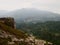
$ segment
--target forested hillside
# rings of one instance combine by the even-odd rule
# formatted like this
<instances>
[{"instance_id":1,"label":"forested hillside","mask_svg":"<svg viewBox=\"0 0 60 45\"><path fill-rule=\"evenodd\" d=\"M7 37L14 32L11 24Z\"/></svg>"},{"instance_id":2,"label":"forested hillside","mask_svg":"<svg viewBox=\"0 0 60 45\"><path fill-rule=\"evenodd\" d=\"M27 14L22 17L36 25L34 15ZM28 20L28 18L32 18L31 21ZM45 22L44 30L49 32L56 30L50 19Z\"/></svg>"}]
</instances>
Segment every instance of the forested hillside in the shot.
<instances>
[{"instance_id":1,"label":"forested hillside","mask_svg":"<svg viewBox=\"0 0 60 45\"><path fill-rule=\"evenodd\" d=\"M21 29L30 34L32 33L32 34L36 36L36 38L38 38L42 39L47 40L57 45L60 45L60 21L49 21L45 22L39 22L35 23L31 22L27 23L20 23L18 24L17 22L17 28L20 29Z\"/></svg>"}]
</instances>

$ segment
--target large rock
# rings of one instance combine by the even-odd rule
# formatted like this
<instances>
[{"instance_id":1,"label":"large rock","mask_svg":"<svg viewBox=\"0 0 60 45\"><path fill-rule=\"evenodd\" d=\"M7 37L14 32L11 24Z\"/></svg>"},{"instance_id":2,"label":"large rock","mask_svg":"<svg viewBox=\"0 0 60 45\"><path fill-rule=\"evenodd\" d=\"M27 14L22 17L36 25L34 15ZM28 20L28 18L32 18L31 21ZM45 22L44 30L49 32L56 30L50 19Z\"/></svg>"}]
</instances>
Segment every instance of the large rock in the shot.
<instances>
[{"instance_id":1,"label":"large rock","mask_svg":"<svg viewBox=\"0 0 60 45\"><path fill-rule=\"evenodd\" d=\"M10 17L2 17L4 18L0 18L0 22L13 28L17 27L15 25L15 23L14 18Z\"/></svg>"}]
</instances>

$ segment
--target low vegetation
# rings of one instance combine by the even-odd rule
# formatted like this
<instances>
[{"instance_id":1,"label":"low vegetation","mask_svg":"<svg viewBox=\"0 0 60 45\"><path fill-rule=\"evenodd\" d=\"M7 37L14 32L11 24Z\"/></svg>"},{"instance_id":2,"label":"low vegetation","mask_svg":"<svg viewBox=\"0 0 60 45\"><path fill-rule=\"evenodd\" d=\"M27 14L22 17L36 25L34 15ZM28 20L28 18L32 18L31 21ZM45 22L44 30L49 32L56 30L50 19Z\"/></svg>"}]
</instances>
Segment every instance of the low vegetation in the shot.
<instances>
[{"instance_id":1,"label":"low vegetation","mask_svg":"<svg viewBox=\"0 0 60 45\"><path fill-rule=\"evenodd\" d=\"M26 38L27 37L24 32L16 29L10 27L4 24L0 23L0 29L3 29L5 31L15 35L16 37L21 38Z\"/></svg>"}]
</instances>

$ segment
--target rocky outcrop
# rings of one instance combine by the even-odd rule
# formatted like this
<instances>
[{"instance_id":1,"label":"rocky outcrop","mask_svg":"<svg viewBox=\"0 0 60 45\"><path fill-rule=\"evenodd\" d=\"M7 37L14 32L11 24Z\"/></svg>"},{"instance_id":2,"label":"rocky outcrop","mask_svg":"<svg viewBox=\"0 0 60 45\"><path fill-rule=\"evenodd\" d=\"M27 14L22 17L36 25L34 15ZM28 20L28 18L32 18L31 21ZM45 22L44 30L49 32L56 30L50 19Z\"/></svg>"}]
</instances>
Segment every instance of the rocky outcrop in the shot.
<instances>
[{"instance_id":1,"label":"rocky outcrop","mask_svg":"<svg viewBox=\"0 0 60 45\"><path fill-rule=\"evenodd\" d=\"M16 28L14 18L10 17L2 17L4 18L0 18L0 23L2 23L13 28Z\"/></svg>"},{"instance_id":2,"label":"rocky outcrop","mask_svg":"<svg viewBox=\"0 0 60 45\"><path fill-rule=\"evenodd\" d=\"M34 36L32 34L30 35L29 33L29 35L25 33L22 31L15 29L15 25L14 18L0 18L0 45L42 45L46 44L46 41L34 38L36 37ZM49 45L52 45L52 43L49 43Z\"/></svg>"},{"instance_id":3,"label":"rocky outcrop","mask_svg":"<svg viewBox=\"0 0 60 45\"><path fill-rule=\"evenodd\" d=\"M26 36L24 32L19 30L15 29L15 25L14 18L8 17L10 18L0 18L0 44L3 45L12 45L12 44L16 45L14 44L18 45L18 41L19 43L23 38L24 40Z\"/></svg>"}]
</instances>

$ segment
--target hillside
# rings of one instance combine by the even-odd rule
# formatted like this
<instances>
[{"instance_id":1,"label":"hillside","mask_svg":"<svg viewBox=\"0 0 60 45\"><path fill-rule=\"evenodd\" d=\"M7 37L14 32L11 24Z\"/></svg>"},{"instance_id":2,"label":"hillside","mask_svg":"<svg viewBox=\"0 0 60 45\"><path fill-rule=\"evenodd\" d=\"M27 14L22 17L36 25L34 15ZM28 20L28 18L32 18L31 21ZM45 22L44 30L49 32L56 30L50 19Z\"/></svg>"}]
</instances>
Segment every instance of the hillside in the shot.
<instances>
[{"instance_id":1,"label":"hillside","mask_svg":"<svg viewBox=\"0 0 60 45\"><path fill-rule=\"evenodd\" d=\"M30 34L32 34L36 36L36 38L43 39L51 42L55 44L53 45L60 45L60 21L49 21L45 22L40 22L32 23L34 22L24 23L26 22L22 23L18 23L17 25L17 29L21 29L26 32Z\"/></svg>"},{"instance_id":2,"label":"hillside","mask_svg":"<svg viewBox=\"0 0 60 45\"><path fill-rule=\"evenodd\" d=\"M46 44L50 45L48 44L53 44L53 43L43 40L35 38L36 37L31 34L26 33L21 30L17 30L15 27L15 23L13 18L9 17L8 18L4 17L6 18L0 18L0 45L38 45L42 44L40 45ZM43 42L44 43L42 43L42 42Z\"/></svg>"},{"instance_id":3,"label":"hillside","mask_svg":"<svg viewBox=\"0 0 60 45\"><path fill-rule=\"evenodd\" d=\"M14 29L4 24L0 23L0 29L2 29L2 30L10 33L20 38L26 38L26 36L24 32L16 29Z\"/></svg>"},{"instance_id":4,"label":"hillside","mask_svg":"<svg viewBox=\"0 0 60 45\"><path fill-rule=\"evenodd\" d=\"M0 18L0 45L19 45L19 44L22 39L24 45L24 39L28 37L28 35L26 35L26 33L21 30L16 29L14 25L15 25L14 19L10 17L6 18L8 17L3 17L5 18ZM19 42L19 43L18 44L18 42Z\"/></svg>"}]
</instances>

